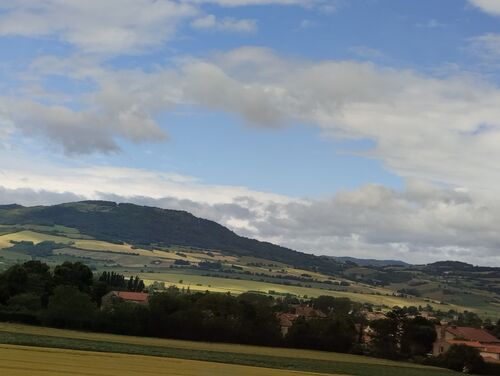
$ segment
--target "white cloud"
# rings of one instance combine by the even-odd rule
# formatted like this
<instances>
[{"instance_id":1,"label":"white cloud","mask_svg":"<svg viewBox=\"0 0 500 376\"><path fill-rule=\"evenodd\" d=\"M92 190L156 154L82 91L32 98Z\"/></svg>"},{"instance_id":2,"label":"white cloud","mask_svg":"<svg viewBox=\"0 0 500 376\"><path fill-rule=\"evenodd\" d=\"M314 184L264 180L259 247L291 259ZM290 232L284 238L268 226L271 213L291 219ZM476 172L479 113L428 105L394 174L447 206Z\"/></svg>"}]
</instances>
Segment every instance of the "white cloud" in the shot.
<instances>
[{"instance_id":1,"label":"white cloud","mask_svg":"<svg viewBox=\"0 0 500 376\"><path fill-rule=\"evenodd\" d=\"M320 128L326 137L373 140L375 147L364 154L381 159L388 168L402 176L416 177L455 185L498 191L500 178L495 165L500 156L497 146L500 139L500 89L478 78L461 75L443 78L425 76L412 71L381 68L371 64L346 61L327 61L318 63L291 61L272 54L267 50L244 48L217 57L214 61L193 63L184 68L184 95L195 102L211 108L238 113L250 123L273 127L295 122L314 124Z\"/></svg>"},{"instance_id":2,"label":"white cloud","mask_svg":"<svg viewBox=\"0 0 500 376\"><path fill-rule=\"evenodd\" d=\"M500 2L497 0L469 0L470 3L485 12L494 15L499 16L500 14Z\"/></svg>"},{"instance_id":3,"label":"white cloud","mask_svg":"<svg viewBox=\"0 0 500 376\"><path fill-rule=\"evenodd\" d=\"M305 19L300 22L300 28L304 29L308 29L313 27L317 25L316 24L314 21L307 19Z\"/></svg>"},{"instance_id":4,"label":"white cloud","mask_svg":"<svg viewBox=\"0 0 500 376\"><path fill-rule=\"evenodd\" d=\"M222 31L240 32L244 32L251 33L257 31L257 21L250 19L240 19L228 18L218 19L213 15L208 15L203 17L196 19L192 21L191 26L197 29L210 29Z\"/></svg>"},{"instance_id":5,"label":"white cloud","mask_svg":"<svg viewBox=\"0 0 500 376\"><path fill-rule=\"evenodd\" d=\"M379 159L392 171L401 176L418 178L476 189L498 191L500 178L496 165L500 152L497 146L500 141L500 88L477 77L458 75L441 78L426 76L412 71L383 68L372 64L349 61L308 62L284 58L266 49L247 47L216 55L204 61L190 59L180 60L178 66L161 67L149 72L138 70L109 70L89 65L86 60L80 65L77 60L41 59L34 66L34 75L42 75L56 70L75 78L89 78L95 81L97 90L80 97L82 110L30 104L13 100L4 106L12 124L27 135L42 133L62 143L70 153L76 147L67 133L72 129L83 132L77 138L87 142L78 152L112 149L116 137L140 142L158 138L164 133L154 119L156 114L186 103L238 114L249 123L264 127L277 127L296 122L317 126L326 137L373 141L374 147L364 154Z\"/></svg>"},{"instance_id":6,"label":"white cloud","mask_svg":"<svg viewBox=\"0 0 500 376\"><path fill-rule=\"evenodd\" d=\"M148 47L158 46L171 38L174 34L178 22L197 13L197 9L190 4L168 0L86 0L82 1L60 0L15 0L7 2L3 2L0 7L3 11L0 15L0 35L20 35L33 37L46 36L54 36L75 46L82 51L91 53L110 54L126 52L136 52Z\"/></svg>"},{"instance_id":7,"label":"white cloud","mask_svg":"<svg viewBox=\"0 0 500 376\"><path fill-rule=\"evenodd\" d=\"M186 2L191 3L200 4L209 3L227 7L249 6L262 5L296 5L309 7L315 5L319 3L330 3L335 1L329 0L186 0Z\"/></svg>"},{"instance_id":8,"label":"white cloud","mask_svg":"<svg viewBox=\"0 0 500 376\"><path fill-rule=\"evenodd\" d=\"M30 37L52 37L75 46L80 52L108 55L127 53L139 53L151 48L160 46L175 36L178 25L182 22L200 15L203 4L214 4L226 7L234 7L254 5L269 5L300 6L309 8L333 10L337 2L332 0L105 0L12 0L0 2L0 36L11 35L18 35ZM256 20L249 19L235 19L230 17L219 20L212 19L212 15L193 20L194 27L212 27L222 30L245 32L254 32L257 28Z\"/></svg>"},{"instance_id":9,"label":"white cloud","mask_svg":"<svg viewBox=\"0 0 500 376\"><path fill-rule=\"evenodd\" d=\"M365 46L354 46L350 48L350 52L360 57L370 59L370 60L379 59L385 57L384 53L381 51L377 49L372 48Z\"/></svg>"},{"instance_id":10,"label":"white cloud","mask_svg":"<svg viewBox=\"0 0 500 376\"><path fill-rule=\"evenodd\" d=\"M470 39L470 49L472 53L481 58L487 61L500 61L500 34L490 33L475 37Z\"/></svg>"},{"instance_id":11,"label":"white cloud","mask_svg":"<svg viewBox=\"0 0 500 376\"><path fill-rule=\"evenodd\" d=\"M423 23L417 23L416 27L435 29L433 28L438 28L446 26L446 25L440 22L435 19L431 19Z\"/></svg>"}]
</instances>

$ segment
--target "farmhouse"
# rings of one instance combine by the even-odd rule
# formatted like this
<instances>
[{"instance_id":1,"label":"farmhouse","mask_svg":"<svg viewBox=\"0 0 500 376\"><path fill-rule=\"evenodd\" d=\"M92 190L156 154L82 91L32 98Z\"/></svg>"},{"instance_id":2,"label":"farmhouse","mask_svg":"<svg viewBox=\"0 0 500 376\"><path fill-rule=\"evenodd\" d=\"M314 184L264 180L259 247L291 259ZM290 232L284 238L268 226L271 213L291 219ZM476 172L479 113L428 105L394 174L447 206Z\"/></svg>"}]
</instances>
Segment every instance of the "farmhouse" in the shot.
<instances>
[{"instance_id":1,"label":"farmhouse","mask_svg":"<svg viewBox=\"0 0 500 376\"><path fill-rule=\"evenodd\" d=\"M103 308L112 306L113 304L124 301L138 304L147 305L148 303L149 294L140 292L116 291L111 291L102 297L102 301L101 305Z\"/></svg>"},{"instance_id":2,"label":"farmhouse","mask_svg":"<svg viewBox=\"0 0 500 376\"><path fill-rule=\"evenodd\" d=\"M500 363L500 340L483 329L479 329L475 328L444 325L436 326L437 338L433 346L433 355L436 356L446 352L453 344L463 344L472 347L477 348L486 362L496 362Z\"/></svg>"},{"instance_id":3,"label":"farmhouse","mask_svg":"<svg viewBox=\"0 0 500 376\"><path fill-rule=\"evenodd\" d=\"M295 320L301 317L308 319L317 318L325 318L326 316L324 313L309 306L302 305L294 307L294 313L282 312L278 313L277 317L280 323L281 332L283 336L286 336L290 328Z\"/></svg>"}]
</instances>

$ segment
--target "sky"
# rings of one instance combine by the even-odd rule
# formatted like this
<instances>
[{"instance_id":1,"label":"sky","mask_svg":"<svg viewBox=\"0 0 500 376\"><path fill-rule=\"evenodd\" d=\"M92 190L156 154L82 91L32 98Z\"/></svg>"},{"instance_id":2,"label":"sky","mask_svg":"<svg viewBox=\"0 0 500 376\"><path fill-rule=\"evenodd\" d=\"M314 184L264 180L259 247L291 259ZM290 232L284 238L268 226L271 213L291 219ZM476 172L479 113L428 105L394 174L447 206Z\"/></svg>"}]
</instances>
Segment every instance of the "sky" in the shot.
<instances>
[{"instance_id":1,"label":"sky","mask_svg":"<svg viewBox=\"0 0 500 376\"><path fill-rule=\"evenodd\" d=\"M500 0L53 0L0 0L0 204L46 205L86 199L104 199L187 211L223 224L239 234L315 254L401 260L418 264L448 259L483 265L500 265Z\"/></svg>"}]
</instances>

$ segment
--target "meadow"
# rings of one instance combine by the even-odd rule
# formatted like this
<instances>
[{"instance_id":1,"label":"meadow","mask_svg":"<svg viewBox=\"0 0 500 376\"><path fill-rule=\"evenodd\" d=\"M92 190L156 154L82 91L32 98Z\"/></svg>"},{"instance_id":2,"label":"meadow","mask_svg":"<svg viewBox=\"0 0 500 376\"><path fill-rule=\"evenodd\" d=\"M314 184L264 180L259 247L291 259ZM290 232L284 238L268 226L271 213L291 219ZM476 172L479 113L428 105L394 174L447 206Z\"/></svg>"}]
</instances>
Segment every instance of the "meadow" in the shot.
<instances>
[{"instance_id":1,"label":"meadow","mask_svg":"<svg viewBox=\"0 0 500 376\"><path fill-rule=\"evenodd\" d=\"M112 375L103 371L105 369L112 369L115 360L118 368L130 363L132 371L136 365L142 373L119 373L125 375L170 374L182 376L187 375L286 375L290 374L303 375L319 374L365 376L450 376L456 374L447 370L408 363L392 361L361 356L317 351L224 344L208 343L91 333L0 323L0 353L0 374L4 374L2 368L7 366L12 375L27 375L29 370L35 374L30 366L31 362L36 366L36 358L40 357L40 367L45 370L62 368L82 364L84 375ZM62 372L45 374L66 374ZM117 354L131 354L126 356Z\"/></svg>"}]
</instances>

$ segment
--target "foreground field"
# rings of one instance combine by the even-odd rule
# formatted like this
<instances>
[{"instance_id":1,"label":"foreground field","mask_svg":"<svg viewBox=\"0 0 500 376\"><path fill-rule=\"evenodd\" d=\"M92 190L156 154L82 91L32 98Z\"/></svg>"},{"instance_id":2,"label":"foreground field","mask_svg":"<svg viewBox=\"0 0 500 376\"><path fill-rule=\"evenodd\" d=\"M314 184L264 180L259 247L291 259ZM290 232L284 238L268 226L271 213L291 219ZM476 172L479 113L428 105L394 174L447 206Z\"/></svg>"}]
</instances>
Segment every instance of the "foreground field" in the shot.
<instances>
[{"instance_id":1,"label":"foreground field","mask_svg":"<svg viewBox=\"0 0 500 376\"><path fill-rule=\"evenodd\" d=\"M299 374L316 374L368 376L451 376L456 374L446 370L407 363L391 361L361 356L316 351L260 347L171 340L80 332L0 323L0 343L15 345L34 346L44 348L53 348L139 355L151 355L162 358L172 358L261 367L266 370L261 373L249 373L257 375L274 375L270 369L283 369L288 370L283 374L289 374L293 371L301 372ZM192 375L225 375L219 372L203 373L206 368L198 371ZM180 375L191 375L184 373L174 372L165 374ZM244 375L246 373L232 373Z\"/></svg>"},{"instance_id":2,"label":"foreground field","mask_svg":"<svg viewBox=\"0 0 500 376\"><path fill-rule=\"evenodd\" d=\"M288 375L301 376L310 376L318 374L307 372L297 372L219 363L145 356L70 350L4 345L0 345L0 374L12 376L28 376L37 375L41 376L58 375L109 376L175 375L180 376L199 376L204 375L231 376L235 375L244 376L284 376Z\"/></svg>"}]
</instances>

